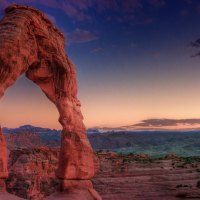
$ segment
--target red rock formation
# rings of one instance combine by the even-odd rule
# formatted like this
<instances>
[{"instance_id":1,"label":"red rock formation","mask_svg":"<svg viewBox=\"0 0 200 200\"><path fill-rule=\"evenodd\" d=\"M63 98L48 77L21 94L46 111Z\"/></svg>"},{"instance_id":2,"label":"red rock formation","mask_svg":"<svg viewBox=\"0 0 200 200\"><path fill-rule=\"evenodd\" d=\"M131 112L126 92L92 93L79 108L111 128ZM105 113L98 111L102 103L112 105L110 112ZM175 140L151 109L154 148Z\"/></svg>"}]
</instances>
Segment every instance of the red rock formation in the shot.
<instances>
[{"instance_id":1,"label":"red rock formation","mask_svg":"<svg viewBox=\"0 0 200 200\"><path fill-rule=\"evenodd\" d=\"M60 115L59 121L63 127L61 145L59 164L56 174L62 180L61 188L64 190L72 186L75 188L80 188L80 180L86 180L87 184L83 181L82 187L85 191L85 184L91 190L91 184L88 184L89 180L94 176L94 162L92 149L87 137L82 115L80 109L80 103L77 97L77 88L75 67L64 52L64 36L41 12L31 7L16 5L12 5L6 9L6 14L0 23L0 97L3 96L5 90L10 86L14 84L17 79L21 74L26 73L27 78L28 78L38 85L48 98L51 101L56 105Z\"/></svg>"},{"instance_id":2,"label":"red rock formation","mask_svg":"<svg viewBox=\"0 0 200 200\"><path fill-rule=\"evenodd\" d=\"M7 188L8 192L16 195L22 198L27 199L34 199L36 200L43 199L48 196L55 192L59 184L59 181L55 174L55 170L58 165L59 149L51 149L46 147L40 148L19 149L10 151L8 166L9 170L9 176L7 180Z\"/></svg>"},{"instance_id":3,"label":"red rock formation","mask_svg":"<svg viewBox=\"0 0 200 200\"><path fill-rule=\"evenodd\" d=\"M102 196L104 200L177 200L182 198L187 199L200 199L200 191L199 187L200 173L200 158L180 158L176 157L161 159L152 159L146 155L125 155L108 152L106 153L98 153L99 161L96 166L100 164L100 168L93 179L94 187ZM9 177L7 181L7 187L9 192L26 199L41 200L55 192L58 180L55 176L55 169L58 164L58 149L53 149L45 147L47 148L21 149L10 151L9 164ZM57 200L61 199L75 199L82 200L92 198L83 190L73 190L66 198L65 194L57 193L48 198Z\"/></svg>"},{"instance_id":4,"label":"red rock formation","mask_svg":"<svg viewBox=\"0 0 200 200\"><path fill-rule=\"evenodd\" d=\"M41 141L41 139L37 134L28 132L21 132L23 133L15 134L16 133L9 134L5 134L4 136L7 144L7 148L10 150L13 150L19 148L31 148L39 146L41 147L46 145Z\"/></svg>"},{"instance_id":5,"label":"red rock formation","mask_svg":"<svg viewBox=\"0 0 200 200\"><path fill-rule=\"evenodd\" d=\"M4 191L5 189L4 178L5 180L8 176L7 165L7 159L6 144L4 137L1 130L1 126L0 129L0 191Z\"/></svg>"},{"instance_id":6,"label":"red rock formation","mask_svg":"<svg viewBox=\"0 0 200 200\"><path fill-rule=\"evenodd\" d=\"M9 169L9 176L7 180L7 190L11 193L16 195L22 198L29 199L36 199L34 200L43 199L55 192L59 182L55 174L55 169L57 168L58 162L59 149L56 149L44 147L39 148L31 148L27 149L23 148L15 150L11 150L10 152L8 165ZM48 199L58 199L64 196L65 199L91 200L95 199L92 197L95 196L101 199L93 188L92 183L87 180L80 180L77 184L77 181L72 180L64 182L66 183L68 190L68 194L66 198L66 193L61 193L63 194L56 193L52 196L48 197ZM75 185L76 189L73 189ZM81 189L85 187L85 190Z\"/></svg>"}]
</instances>

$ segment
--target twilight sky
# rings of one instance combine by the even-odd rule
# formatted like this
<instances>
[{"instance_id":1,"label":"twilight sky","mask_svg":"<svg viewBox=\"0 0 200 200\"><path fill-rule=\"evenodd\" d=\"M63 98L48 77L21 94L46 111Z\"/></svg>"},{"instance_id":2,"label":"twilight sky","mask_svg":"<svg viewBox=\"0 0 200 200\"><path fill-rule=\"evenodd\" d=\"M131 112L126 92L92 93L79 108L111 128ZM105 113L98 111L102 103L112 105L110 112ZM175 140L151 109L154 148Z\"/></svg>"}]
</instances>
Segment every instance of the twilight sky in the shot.
<instances>
[{"instance_id":1,"label":"twilight sky","mask_svg":"<svg viewBox=\"0 0 200 200\"><path fill-rule=\"evenodd\" d=\"M200 0L194 0L48 0L0 0L0 14L2 18L2 9L11 3L32 5L46 13L51 21L66 35L66 50L69 56L76 65L79 90L78 96L82 103L82 111L85 118L86 127L101 126L120 126L138 123L144 119L155 118L168 118L175 119L200 118L200 58L190 58L198 50L191 48L188 44L200 37ZM45 97L37 86L22 76L15 85L9 88L0 103L0 122L2 126L13 127L24 124L30 124L54 128L60 128L57 111L54 105Z\"/></svg>"}]
</instances>

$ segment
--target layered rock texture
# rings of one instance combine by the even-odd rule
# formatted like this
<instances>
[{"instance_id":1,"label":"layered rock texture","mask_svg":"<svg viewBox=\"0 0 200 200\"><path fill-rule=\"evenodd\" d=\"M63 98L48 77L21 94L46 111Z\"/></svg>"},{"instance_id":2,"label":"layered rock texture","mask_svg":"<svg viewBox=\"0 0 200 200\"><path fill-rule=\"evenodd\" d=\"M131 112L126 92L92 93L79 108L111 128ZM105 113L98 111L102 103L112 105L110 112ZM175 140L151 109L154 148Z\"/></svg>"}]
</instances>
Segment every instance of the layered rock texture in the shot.
<instances>
[{"instance_id":1,"label":"layered rock texture","mask_svg":"<svg viewBox=\"0 0 200 200\"><path fill-rule=\"evenodd\" d=\"M172 154L162 159L152 159L148 156L143 154L139 155L121 155L110 152L103 153L98 153L99 161L95 164L97 171L97 173L93 179L93 183L95 188L101 195L104 200L161 200L200 199L200 157L180 158ZM9 192L22 198L36 200L41 200L55 192L59 182L55 175L55 170L58 164L58 157L59 153L58 149L46 148L34 148L13 150L10 152L9 165L9 177L7 181L7 187ZM70 194L73 198L79 192L79 195L84 193L84 191L75 191ZM62 194L55 194L56 197L62 198ZM87 193L79 198L79 200L83 200Z\"/></svg>"},{"instance_id":2,"label":"layered rock texture","mask_svg":"<svg viewBox=\"0 0 200 200\"><path fill-rule=\"evenodd\" d=\"M5 186L4 179L6 179L8 177L7 162L6 142L5 141L4 136L2 132L1 127L0 128L0 191L5 191Z\"/></svg>"},{"instance_id":3,"label":"layered rock texture","mask_svg":"<svg viewBox=\"0 0 200 200\"><path fill-rule=\"evenodd\" d=\"M18 200L22 199L18 197L10 194L6 192L6 187L5 180L8 176L7 162L7 158L6 143L4 138L4 134L3 136L2 131L0 127L0 199L3 200Z\"/></svg>"},{"instance_id":4,"label":"layered rock texture","mask_svg":"<svg viewBox=\"0 0 200 200\"><path fill-rule=\"evenodd\" d=\"M83 118L80 109L80 103L77 97L77 88L75 67L65 53L64 48L64 36L41 12L31 7L16 5L12 5L5 10L5 16L0 22L0 98L4 95L5 90L10 86L13 85L19 76L25 73L27 78L31 80L40 87L50 101L54 103L58 110L60 115L59 121L63 127L61 141L61 147L58 168L56 172L57 177L61 180L61 190L77 188L85 191L93 190L90 180L94 175L94 155L90 144L87 138L85 127L83 123ZM5 158L3 152L0 159L2 161L0 171L1 178L6 177L5 166ZM4 144L0 148L4 148Z\"/></svg>"}]
</instances>

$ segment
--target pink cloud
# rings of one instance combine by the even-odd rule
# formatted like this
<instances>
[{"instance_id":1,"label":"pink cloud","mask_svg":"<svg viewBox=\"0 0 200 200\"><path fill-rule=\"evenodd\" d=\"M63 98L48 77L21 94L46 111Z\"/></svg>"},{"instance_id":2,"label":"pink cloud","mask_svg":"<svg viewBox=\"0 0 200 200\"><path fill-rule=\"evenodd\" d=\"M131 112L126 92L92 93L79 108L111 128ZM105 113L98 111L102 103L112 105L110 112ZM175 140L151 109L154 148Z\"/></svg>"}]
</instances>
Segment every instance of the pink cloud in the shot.
<instances>
[{"instance_id":1,"label":"pink cloud","mask_svg":"<svg viewBox=\"0 0 200 200\"><path fill-rule=\"evenodd\" d=\"M46 6L61 10L65 12L68 16L77 20L80 21L88 19L90 19L90 17L85 14L80 10L73 5L71 0L67 1L47 0L49 1L33 0L17 0L13 1L8 1L11 3L19 3L24 4L31 3L35 3ZM3 0L0 0L1 1Z\"/></svg>"},{"instance_id":2,"label":"pink cloud","mask_svg":"<svg viewBox=\"0 0 200 200\"><path fill-rule=\"evenodd\" d=\"M56 21L55 17L51 15L46 13L47 18L53 23L54 23L55 25Z\"/></svg>"},{"instance_id":3,"label":"pink cloud","mask_svg":"<svg viewBox=\"0 0 200 200\"><path fill-rule=\"evenodd\" d=\"M79 10L74 6L69 4L70 3L63 3L60 9L63 9L61 10L65 11L66 14L72 18L77 19L75 20L81 21L90 19L90 16L89 16L85 14Z\"/></svg>"},{"instance_id":4,"label":"pink cloud","mask_svg":"<svg viewBox=\"0 0 200 200\"><path fill-rule=\"evenodd\" d=\"M109 9L121 11L125 12L129 12L133 11L138 8L141 8L142 6L141 0L125 0L121 1L113 0L95 0L91 1L93 2L92 4L90 0L74 0L77 1L88 1L90 2L86 4L91 7L93 6L99 11L103 11Z\"/></svg>"},{"instance_id":5,"label":"pink cloud","mask_svg":"<svg viewBox=\"0 0 200 200\"><path fill-rule=\"evenodd\" d=\"M61 10L67 14L65 15L67 15L74 20L78 21L82 21L91 20L92 16L89 14L88 9L93 9L98 12L101 13L106 10L110 9L114 11L114 16L108 16L108 18L116 17L118 20L123 22L123 20L128 21L130 22L135 20L136 15L141 15L142 12L143 14L143 3L145 3L141 0L125 0L121 1L115 0L42 0L0 0L0 7L4 7L8 5L10 3L29 4L31 3L38 4L49 7ZM151 5L155 7L159 7L165 5L165 0L147 0ZM54 21L53 17L51 19Z\"/></svg>"},{"instance_id":6,"label":"pink cloud","mask_svg":"<svg viewBox=\"0 0 200 200\"><path fill-rule=\"evenodd\" d=\"M99 38L97 37L92 33L90 31L79 29L78 28L73 31L74 32L68 33L66 35L66 37L69 42L68 42L69 44L74 43L84 43L96 40Z\"/></svg>"}]
</instances>

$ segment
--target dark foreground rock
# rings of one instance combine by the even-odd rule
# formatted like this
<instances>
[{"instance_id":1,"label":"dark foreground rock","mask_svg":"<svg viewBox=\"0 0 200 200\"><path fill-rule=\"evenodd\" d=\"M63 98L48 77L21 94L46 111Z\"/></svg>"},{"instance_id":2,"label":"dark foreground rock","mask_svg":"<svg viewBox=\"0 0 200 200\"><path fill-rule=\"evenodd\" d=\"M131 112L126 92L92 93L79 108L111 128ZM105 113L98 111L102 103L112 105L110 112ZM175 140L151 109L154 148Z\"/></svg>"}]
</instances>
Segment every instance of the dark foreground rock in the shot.
<instances>
[{"instance_id":1,"label":"dark foreground rock","mask_svg":"<svg viewBox=\"0 0 200 200\"><path fill-rule=\"evenodd\" d=\"M59 184L59 180L56 178L55 173L58 163L59 152L58 149L42 148L37 148L33 149L21 149L15 150L10 152L9 161L9 177L7 180L7 190L11 193L23 198L28 199L42 199L47 196L55 192Z\"/></svg>"}]
</instances>

